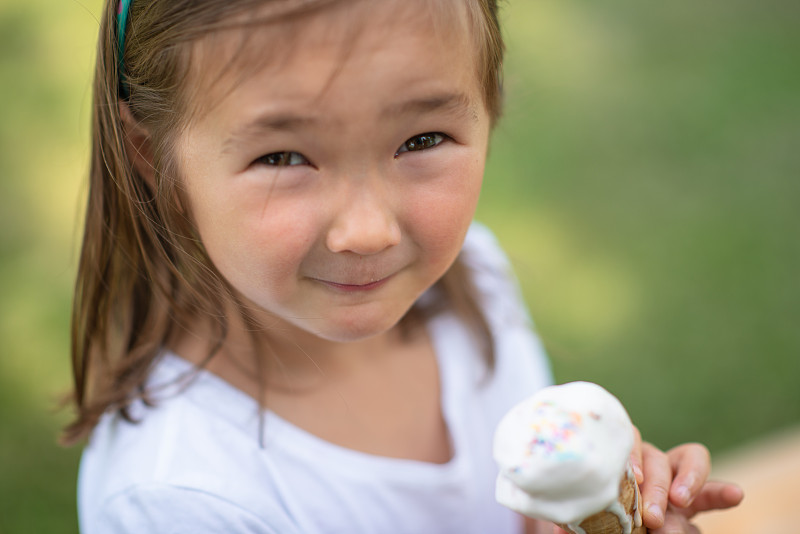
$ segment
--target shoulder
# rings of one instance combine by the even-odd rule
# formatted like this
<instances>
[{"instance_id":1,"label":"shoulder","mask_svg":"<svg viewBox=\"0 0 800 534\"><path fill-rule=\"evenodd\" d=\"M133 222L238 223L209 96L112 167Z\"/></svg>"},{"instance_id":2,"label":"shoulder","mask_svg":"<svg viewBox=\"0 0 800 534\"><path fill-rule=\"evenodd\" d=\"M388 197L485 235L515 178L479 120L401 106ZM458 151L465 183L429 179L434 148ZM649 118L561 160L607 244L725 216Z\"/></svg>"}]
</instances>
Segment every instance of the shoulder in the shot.
<instances>
[{"instance_id":1,"label":"shoulder","mask_svg":"<svg viewBox=\"0 0 800 534\"><path fill-rule=\"evenodd\" d=\"M97 426L82 457L79 478L79 512L82 530L88 533L115 532L161 532L150 528L117 529L105 526L116 517L128 517L136 525L134 520L159 522L179 512L190 515L202 512L202 519L212 525L215 517L236 517L245 525L255 525L283 517L279 497L260 457L258 433L258 412L252 401L237 398L232 392L216 386L213 377L203 374L193 381L190 388L157 401L154 407L146 407L141 403L134 404L134 413L138 422L132 423L115 414L106 414ZM168 377L172 370L164 373L164 365L159 365L158 379ZM241 532L273 532L265 528ZM189 529L168 532L207 532ZM214 532L240 532L236 530L221 529ZM168 524L176 524L173 518ZM190 364L182 362L187 369Z\"/></svg>"},{"instance_id":2,"label":"shoulder","mask_svg":"<svg viewBox=\"0 0 800 534\"><path fill-rule=\"evenodd\" d=\"M462 256L470 265L487 269L494 269L507 270L511 268L508 259L494 233L486 226L479 222L473 222L468 231L462 249Z\"/></svg>"},{"instance_id":3,"label":"shoulder","mask_svg":"<svg viewBox=\"0 0 800 534\"><path fill-rule=\"evenodd\" d=\"M267 522L264 518L224 498L195 489L156 483L145 483L132 486L111 496L97 510L91 518L82 518L81 531L87 534L103 534L107 533L124 534L143 533L196 534L224 532L238 534L274 534L294 531L293 527L274 521L280 516L274 516Z\"/></svg>"},{"instance_id":4,"label":"shoulder","mask_svg":"<svg viewBox=\"0 0 800 534\"><path fill-rule=\"evenodd\" d=\"M472 275L472 282L477 292L486 317L494 331L503 330L510 326L532 329L532 323L511 263L494 234L483 224L474 221L468 232L461 253L462 260Z\"/></svg>"},{"instance_id":5,"label":"shoulder","mask_svg":"<svg viewBox=\"0 0 800 534\"><path fill-rule=\"evenodd\" d=\"M473 282L480 298L484 314L492 330L495 346L495 364L492 379L484 390L487 403L493 404L497 414L502 414L510 407L553 381L549 362L525 303L511 263L494 234L485 226L474 222L468 233L462 252L464 261L473 274Z\"/></svg>"}]
</instances>

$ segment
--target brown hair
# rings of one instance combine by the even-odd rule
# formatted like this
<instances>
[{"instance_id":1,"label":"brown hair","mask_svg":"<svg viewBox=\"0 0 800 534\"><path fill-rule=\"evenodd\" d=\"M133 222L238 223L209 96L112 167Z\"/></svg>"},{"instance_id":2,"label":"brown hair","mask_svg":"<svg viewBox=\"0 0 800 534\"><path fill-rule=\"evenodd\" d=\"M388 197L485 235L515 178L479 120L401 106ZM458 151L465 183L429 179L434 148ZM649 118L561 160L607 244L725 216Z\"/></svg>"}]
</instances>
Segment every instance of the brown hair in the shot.
<instances>
[{"instance_id":1,"label":"brown hair","mask_svg":"<svg viewBox=\"0 0 800 534\"><path fill-rule=\"evenodd\" d=\"M146 398L144 384L155 359L175 329L198 316L215 317L217 348L225 340L228 321L217 312L233 301L247 321L247 312L206 254L186 210L181 207L176 165L171 156L176 138L191 115L185 96L192 44L236 15L260 8L271 0L134 0L129 16L124 55L125 98L121 97L116 24L116 0L108 0L101 19L93 93L92 148L88 202L72 312L72 356L76 418L66 429L62 441L69 444L85 438L105 411L117 410L128 418L127 407L133 398ZM492 122L500 113L500 80L503 46L498 25L496 0L468 0L469 11L479 49L478 73ZM481 314L466 266L458 259L438 283L450 307L456 310L478 335L491 368L493 362L492 337L486 319ZM122 100L148 132L155 179L148 183L134 168L121 117L120 104ZM296 2L272 1L277 6L290 6L277 16L295 16L339 0L308 0ZM424 318L433 311L414 306L408 320Z\"/></svg>"}]
</instances>

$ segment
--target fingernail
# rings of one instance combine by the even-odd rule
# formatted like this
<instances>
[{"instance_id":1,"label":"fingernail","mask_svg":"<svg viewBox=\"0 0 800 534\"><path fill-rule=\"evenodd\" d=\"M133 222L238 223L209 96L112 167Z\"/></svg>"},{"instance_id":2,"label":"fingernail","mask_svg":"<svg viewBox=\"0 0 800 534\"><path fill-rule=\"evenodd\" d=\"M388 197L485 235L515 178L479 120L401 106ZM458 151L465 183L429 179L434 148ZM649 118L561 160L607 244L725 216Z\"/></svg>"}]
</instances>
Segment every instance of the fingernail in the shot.
<instances>
[{"instance_id":1,"label":"fingernail","mask_svg":"<svg viewBox=\"0 0 800 534\"><path fill-rule=\"evenodd\" d=\"M643 479L643 473L641 469L638 465L633 465L633 469L635 477L638 481L642 481Z\"/></svg>"},{"instance_id":2,"label":"fingernail","mask_svg":"<svg viewBox=\"0 0 800 534\"><path fill-rule=\"evenodd\" d=\"M684 506L688 506L690 504L691 496L689 488L686 486L681 486L676 489L676 494L679 499Z\"/></svg>"},{"instance_id":3,"label":"fingernail","mask_svg":"<svg viewBox=\"0 0 800 534\"><path fill-rule=\"evenodd\" d=\"M660 507L656 504L651 504L647 506L648 513L653 517L653 519L659 522L663 522L664 518L663 512Z\"/></svg>"}]
</instances>

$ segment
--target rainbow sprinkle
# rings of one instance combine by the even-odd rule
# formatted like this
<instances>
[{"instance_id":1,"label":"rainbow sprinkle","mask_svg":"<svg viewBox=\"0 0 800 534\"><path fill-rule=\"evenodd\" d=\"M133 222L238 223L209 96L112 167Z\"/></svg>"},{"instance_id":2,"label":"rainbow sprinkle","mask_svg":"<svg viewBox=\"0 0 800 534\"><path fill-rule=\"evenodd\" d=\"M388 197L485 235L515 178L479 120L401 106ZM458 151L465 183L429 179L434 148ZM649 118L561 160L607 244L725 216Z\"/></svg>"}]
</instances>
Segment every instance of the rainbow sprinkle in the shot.
<instances>
[{"instance_id":1,"label":"rainbow sprinkle","mask_svg":"<svg viewBox=\"0 0 800 534\"><path fill-rule=\"evenodd\" d=\"M525 452L525 456L546 456L559 461L566 461L583 456L586 452L586 443L581 440L575 439L583 426L584 418L580 413L563 409L550 402L541 402L533 407L533 417L534 421L531 425L532 437L528 444ZM590 413L592 419L599 418L598 414Z\"/></svg>"}]
</instances>

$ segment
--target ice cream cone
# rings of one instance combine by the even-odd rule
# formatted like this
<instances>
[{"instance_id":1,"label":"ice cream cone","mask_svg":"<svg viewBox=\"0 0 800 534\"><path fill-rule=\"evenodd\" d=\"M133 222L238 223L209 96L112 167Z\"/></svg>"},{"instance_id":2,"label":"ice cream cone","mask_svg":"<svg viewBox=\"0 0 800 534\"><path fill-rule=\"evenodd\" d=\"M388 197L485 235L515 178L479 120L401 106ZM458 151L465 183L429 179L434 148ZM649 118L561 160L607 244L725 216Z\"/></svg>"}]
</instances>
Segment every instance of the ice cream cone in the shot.
<instances>
[{"instance_id":1,"label":"ice cream cone","mask_svg":"<svg viewBox=\"0 0 800 534\"><path fill-rule=\"evenodd\" d=\"M558 524L559 527L572 534L647 534L647 529L641 525L641 499L636 481L630 469L620 482L620 491L618 501L604 510L586 518L578 525Z\"/></svg>"}]
</instances>

